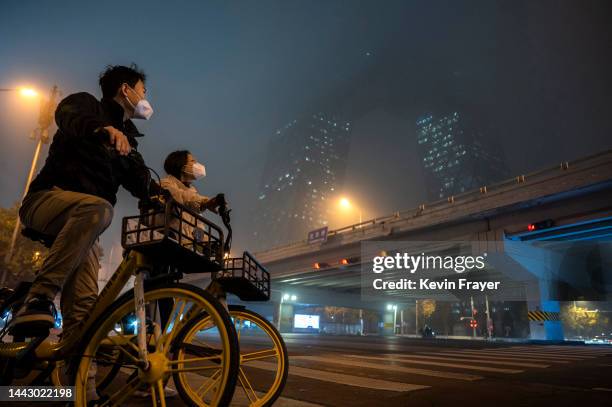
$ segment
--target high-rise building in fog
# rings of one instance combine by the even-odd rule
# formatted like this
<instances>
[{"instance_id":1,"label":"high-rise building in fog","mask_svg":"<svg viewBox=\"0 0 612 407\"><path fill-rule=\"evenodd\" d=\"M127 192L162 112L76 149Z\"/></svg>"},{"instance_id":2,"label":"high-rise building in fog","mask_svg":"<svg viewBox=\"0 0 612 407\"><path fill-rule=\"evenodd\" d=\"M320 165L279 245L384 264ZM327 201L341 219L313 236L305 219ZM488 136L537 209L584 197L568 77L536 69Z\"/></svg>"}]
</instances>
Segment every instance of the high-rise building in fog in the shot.
<instances>
[{"instance_id":1,"label":"high-rise building in fog","mask_svg":"<svg viewBox=\"0 0 612 407\"><path fill-rule=\"evenodd\" d=\"M472 123L456 111L445 116L437 117L430 115L417 120L417 139L419 154L421 158L427 186L428 198L434 200L458 194L484 186L505 179L509 174L502 157L502 152L500 146L492 142L487 142Z\"/></svg>"},{"instance_id":2,"label":"high-rise building in fog","mask_svg":"<svg viewBox=\"0 0 612 407\"><path fill-rule=\"evenodd\" d=\"M270 142L253 221L255 242L258 250L264 249L307 238L307 232L327 225L331 197L337 193L343 183L350 140L351 128L350 123L322 113L318 113L300 120L295 120L277 131Z\"/></svg>"}]
</instances>

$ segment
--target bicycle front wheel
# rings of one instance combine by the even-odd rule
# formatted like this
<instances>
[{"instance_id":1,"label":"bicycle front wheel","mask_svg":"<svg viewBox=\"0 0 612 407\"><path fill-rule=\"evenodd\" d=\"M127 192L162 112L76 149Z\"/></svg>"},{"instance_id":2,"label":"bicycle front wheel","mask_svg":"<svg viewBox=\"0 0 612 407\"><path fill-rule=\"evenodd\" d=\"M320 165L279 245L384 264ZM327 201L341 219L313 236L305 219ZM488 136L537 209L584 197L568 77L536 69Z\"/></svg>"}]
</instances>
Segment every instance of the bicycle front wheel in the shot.
<instances>
[{"instance_id":1,"label":"bicycle front wheel","mask_svg":"<svg viewBox=\"0 0 612 407\"><path fill-rule=\"evenodd\" d=\"M252 407L264 407L271 406L281 394L286 382L289 368L287 348L279 332L265 317L243 307L230 306L229 311L237 332L240 349L240 365L236 390L234 396L235 403ZM203 312L201 319L195 319L183 329L178 336L174 345L177 349L173 354L177 361L190 358L207 348L205 334L212 322L211 318ZM174 382L183 400L189 405L205 406L199 396L199 389L206 385L206 381L195 376L188 372L176 372L174 376Z\"/></svg>"},{"instance_id":2,"label":"bicycle front wheel","mask_svg":"<svg viewBox=\"0 0 612 407\"><path fill-rule=\"evenodd\" d=\"M95 399L97 406L142 404L142 398L149 398L151 405L166 406L165 389L172 374L188 372L209 379L210 385L203 397L207 406L228 406L232 398L239 370L239 352L236 331L227 312L215 298L205 291L194 286L179 283L145 289L144 298L147 311L147 359L142 361L137 343L136 332L138 323L134 316L134 292L130 291L117 300L95 323L82 342L82 356L77 368L75 380L76 406L85 406ZM171 353L171 345L182 328L203 311L209 316L210 324L207 353L183 359L177 362ZM101 388L100 383L105 380L109 372L104 366L121 363L118 373L113 371L114 380ZM160 317L159 306L163 301L173 307L166 317Z\"/></svg>"}]
</instances>

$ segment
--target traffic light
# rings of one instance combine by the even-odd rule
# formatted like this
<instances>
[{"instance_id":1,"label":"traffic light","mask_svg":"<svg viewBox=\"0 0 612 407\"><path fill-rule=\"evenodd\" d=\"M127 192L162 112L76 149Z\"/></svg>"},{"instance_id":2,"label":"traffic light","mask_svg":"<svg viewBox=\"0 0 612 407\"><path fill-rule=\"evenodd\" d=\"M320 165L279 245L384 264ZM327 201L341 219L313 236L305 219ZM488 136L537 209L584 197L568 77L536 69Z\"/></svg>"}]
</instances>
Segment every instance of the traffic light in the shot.
<instances>
[{"instance_id":1,"label":"traffic light","mask_svg":"<svg viewBox=\"0 0 612 407\"><path fill-rule=\"evenodd\" d=\"M470 322L470 328L476 328L478 327L478 323L475 319L471 319Z\"/></svg>"},{"instance_id":2,"label":"traffic light","mask_svg":"<svg viewBox=\"0 0 612 407\"><path fill-rule=\"evenodd\" d=\"M529 224L527 228L529 232L533 231L550 228L554 225L554 222L550 219L546 219L548 220L545 220L534 223Z\"/></svg>"}]
</instances>

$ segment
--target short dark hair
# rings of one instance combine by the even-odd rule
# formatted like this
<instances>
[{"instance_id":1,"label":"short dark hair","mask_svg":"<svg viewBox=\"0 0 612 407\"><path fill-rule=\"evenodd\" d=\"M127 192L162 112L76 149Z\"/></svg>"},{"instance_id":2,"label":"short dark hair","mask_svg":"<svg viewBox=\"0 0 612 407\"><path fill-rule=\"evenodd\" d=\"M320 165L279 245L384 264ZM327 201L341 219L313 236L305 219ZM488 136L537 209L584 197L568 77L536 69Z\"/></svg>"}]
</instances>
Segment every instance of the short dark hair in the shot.
<instances>
[{"instance_id":1,"label":"short dark hair","mask_svg":"<svg viewBox=\"0 0 612 407\"><path fill-rule=\"evenodd\" d=\"M188 155L191 154L189 150L176 150L178 151L171 152L166 158L164 162L164 169L166 173L180 179L183 167L187 164Z\"/></svg>"},{"instance_id":2,"label":"short dark hair","mask_svg":"<svg viewBox=\"0 0 612 407\"><path fill-rule=\"evenodd\" d=\"M146 76L144 72L138 68L137 64L132 64L128 67L119 65L108 65L103 73L101 73L99 79L99 84L101 88L103 97L106 98L113 98L123 83L126 83L133 88L139 80L145 82Z\"/></svg>"}]
</instances>

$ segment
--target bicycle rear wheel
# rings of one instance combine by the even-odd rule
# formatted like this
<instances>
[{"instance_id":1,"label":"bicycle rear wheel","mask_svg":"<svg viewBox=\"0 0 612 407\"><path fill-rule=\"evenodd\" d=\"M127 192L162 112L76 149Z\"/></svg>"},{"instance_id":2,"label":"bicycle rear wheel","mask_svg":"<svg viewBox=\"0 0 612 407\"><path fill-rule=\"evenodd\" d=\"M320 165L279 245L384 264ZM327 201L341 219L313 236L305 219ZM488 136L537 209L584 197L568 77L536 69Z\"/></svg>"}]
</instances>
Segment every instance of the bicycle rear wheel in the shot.
<instances>
[{"instance_id":1,"label":"bicycle rear wheel","mask_svg":"<svg viewBox=\"0 0 612 407\"><path fill-rule=\"evenodd\" d=\"M217 300L208 293L194 286L178 283L145 289L144 299L146 304L157 304L161 301L173 303L170 316L164 326L160 326L160 318L156 307L147 307L147 367L139 357L135 329L127 329L131 326L136 327L138 323L133 317L134 305L134 291L126 293L98 318L82 343L82 355L77 368L75 380L76 406L84 406L98 397L97 406L142 404L142 397L149 397L152 405L165 406L164 388L173 373L188 372L214 378L205 399L209 406L228 406L232 398L239 369L239 353L236 332L227 313ZM182 327L186 326L192 318L202 312L207 313L214 328L211 332L209 345L214 352L205 356L185 359L177 363L171 354L171 345ZM109 371L98 367L111 365L113 380L108 384ZM114 364L120 363L119 372ZM105 381L103 388L98 385ZM117 357L119 351L122 357Z\"/></svg>"},{"instance_id":2,"label":"bicycle rear wheel","mask_svg":"<svg viewBox=\"0 0 612 407\"><path fill-rule=\"evenodd\" d=\"M286 382L288 373L288 353L284 342L279 332L265 317L243 307L234 307L230 306L229 311L237 332L240 348L240 364L237 387L234 396L234 402L241 405L246 404L252 407L267 407L272 405L281 394ZM207 346L205 333L212 321L209 316L203 313L200 319L195 319L182 329L173 346L177 349L173 354L176 360L187 359L197 354L207 352ZM178 372L173 374L176 387L186 404L190 405L205 406L199 396L202 389L206 387L207 382L187 372Z\"/></svg>"}]
</instances>

